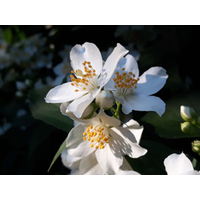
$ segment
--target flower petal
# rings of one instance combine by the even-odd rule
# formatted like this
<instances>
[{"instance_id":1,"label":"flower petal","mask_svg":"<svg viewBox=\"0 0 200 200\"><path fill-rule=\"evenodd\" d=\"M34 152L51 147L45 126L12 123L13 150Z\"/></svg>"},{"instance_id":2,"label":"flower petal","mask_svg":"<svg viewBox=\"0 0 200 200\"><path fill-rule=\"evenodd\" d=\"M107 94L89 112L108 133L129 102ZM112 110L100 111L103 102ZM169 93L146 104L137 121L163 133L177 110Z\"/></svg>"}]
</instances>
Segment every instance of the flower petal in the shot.
<instances>
[{"instance_id":1,"label":"flower petal","mask_svg":"<svg viewBox=\"0 0 200 200\"><path fill-rule=\"evenodd\" d=\"M46 96L45 101L48 103L59 103L71 101L82 96L87 92L85 91L81 91L75 92L74 86L72 86L70 82L63 84L55 87L48 92Z\"/></svg>"},{"instance_id":2,"label":"flower petal","mask_svg":"<svg viewBox=\"0 0 200 200\"><path fill-rule=\"evenodd\" d=\"M90 147L91 142L90 144L90 142L86 140L87 141L83 141L83 137L82 140L77 141L68 147L68 151L69 155L76 157L85 157L92 153L94 150L94 149Z\"/></svg>"},{"instance_id":3,"label":"flower petal","mask_svg":"<svg viewBox=\"0 0 200 200\"><path fill-rule=\"evenodd\" d=\"M104 109L100 109L100 111L96 117L92 119L91 118L91 123L95 124L99 124L100 121L104 126L108 127L113 126L118 126L116 127L120 126L121 122L117 119L109 116L105 114L106 113L102 110Z\"/></svg>"},{"instance_id":4,"label":"flower petal","mask_svg":"<svg viewBox=\"0 0 200 200\"><path fill-rule=\"evenodd\" d=\"M116 174L117 175L141 175L137 172L132 170L128 171L124 171L120 169L119 170Z\"/></svg>"},{"instance_id":5,"label":"flower petal","mask_svg":"<svg viewBox=\"0 0 200 200\"><path fill-rule=\"evenodd\" d=\"M104 172L112 175L118 172L119 168L122 164L123 162L123 158L117 145L109 141L109 145L106 145L104 149L99 149L95 152L97 160L100 166L103 170ZM109 146L111 145L112 147Z\"/></svg>"},{"instance_id":6,"label":"flower petal","mask_svg":"<svg viewBox=\"0 0 200 200\"><path fill-rule=\"evenodd\" d=\"M81 158L79 157L75 157L68 154L68 150L66 148L61 154L61 159L64 166L70 169L78 169L79 167L80 162Z\"/></svg>"},{"instance_id":7,"label":"flower petal","mask_svg":"<svg viewBox=\"0 0 200 200\"><path fill-rule=\"evenodd\" d=\"M127 52L128 54L128 50L125 49L122 45L118 43L117 46L118 47L115 47L113 51L109 57L107 59L103 68L102 74L100 78L100 84L101 88L103 86L109 81L113 74L116 68L118 62Z\"/></svg>"},{"instance_id":8,"label":"flower petal","mask_svg":"<svg viewBox=\"0 0 200 200\"><path fill-rule=\"evenodd\" d=\"M111 128L113 129L108 132L113 136L109 139L118 146L123 153L124 155L128 155L128 156L133 158L137 158L146 154L147 150L141 147L137 142L134 136L128 129L121 128L117 127L119 128ZM134 141L135 139L135 143Z\"/></svg>"},{"instance_id":9,"label":"flower petal","mask_svg":"<svg viewBox=\"0 0 200 200\"><path fill-rule=\"evenodd\" d=\"M139 75L139 71L137 62L133 56L129 54L125 57L122 57L119 61L116 68L115 72L118 71L121 73L122 73L122 68L125 68L125 71L123 72L131 72L136 75L134 76L137 78ZM115 87L115 84L113 80L114 76L115 78L115 73L113 73L112 77L110 79L104 87L105 90L115 90L114 85Z\"/></svg>"},{"instance_id":10,"label":"flower petal","mask_svg":"<svg viewBox=\"0 0 200 200\"><path fill-rule=\"evenodd\" d=\"M73 69L75 70L79 69L83 71L84 69L84 65L81 63L84 63L86 60L87 62L89 61L94 69L96 70L96 74L100 75L99 74L101 73L103 65L103 62L101 54L99 50L95 44L86 42L82 46L80 45L75 45L72 49L70 53L71 64Z\"/></svg>"},{"instance_id":11,"label":"flower petal","mask_svg":"<svg viewBox=\"0 0 200 200\"><path fill-rule=\"evenodd\" d=\"M134 135L136 139L137 143L139 143L142 135L143 130L143 126L140 126L138 122L132 119L130 120L125 124L123 124L123 128L128 128L128 130L130 130Z\"/></svg>"},{"instance_id":12,"label":"flower petal","mask_svg":"<svg viewBox=\"0 0 200 200\"><path fill-rule=\"evenodd\" d=\"M97 161L95 154L96 153L92 153L86 157L82 158L81 162L80 163L79 169L79 173L83 175L103 175L105 174L103 170L101 168L98 162Z\"/></svg>"},{"instance_id":13,"label":"flower petal","mask_svg":"<svg viewBox=\"0 0 200 200\"><path fill-rule=\"evenodd\" d=\"M129 54L124 58L121 58L119 62L118 61L117 69L115 70L120 70L121 72L122 68L125 68L125 71L123 72L133 72L131 73L135 74L136 79L138 76L139 78L139 71L137 62L133 56Z\"/></svg>"},{"instance_id":14,"label":"flower petal","mask_svg":"<svg viewBox=\"0 0 200 200\"><path fill-rule=\"evenodd\" d=\"M191 162L185 155L184 153L178 154L172 153L174 154L169 155L164 161L165 169L168 175L175 175L182 174L186 172L192 171L194 170Z\"/></svg>"},{"instance_id":15,"label":"flower petal","mask_svg":"<svg viewBox=\"0 0 200 200\"><path fill-rule=\"evenodd\" d=\"M85 132L85 128L82 124L78 124L78 125L73 128L72 128L67 137L66 142L66 148L70 147L71 145L77 142L82 142L83 140L83 132Z\"/></svg>"},{"instance_id":16,"label":"flower petal","mask_svg":"<svg viewBox=\"0 0 200 200\"><path fill-rule=\"evenodd\" d=\"M152 67L149 69L140 76L140 79L137 84L137 88L138 89L134 90L134 93L142 95L150 95L155 93L159 91L165 84L168 77L168 76L165 69L161 67Z\"/></svg>"},{"instance_id":17,"label":"flower petal","mask_svg":"<svg viewBox=\"0 0 200 200\"><path fill-rule=\"evenodd\" d=\"M192 170L190 171L181 173L180 175L200 175L200 172L196 170Z\"/></svg>"},{"instance_id":18,"label":"flower petal","mask_svg":"<svg viewBox=\"0 0 200 200\"><path fill-rule=\"evenodd\" d=\"M165 104L159 97L151 96L143 96L130 94L126 96L126 98L122 103L122 111L126 114L130 113L132 110L141 111L155 111L160 116L164 113L165 109Z\"/></svg>"},{"instance_id":19,"label":"flower petal","mask_svg":"<svg viewBox=\"0 0 200 200\"><path fill-rule=\"evenodd\" d=\"M96 96L97 96L101 89L100 88L98 89L93 91L79 98L74 100L68 107L68 110L74 113L74 115L78 118L80 118L82 115L87 106L91 103Z\"/></svg>"}]
</instances>

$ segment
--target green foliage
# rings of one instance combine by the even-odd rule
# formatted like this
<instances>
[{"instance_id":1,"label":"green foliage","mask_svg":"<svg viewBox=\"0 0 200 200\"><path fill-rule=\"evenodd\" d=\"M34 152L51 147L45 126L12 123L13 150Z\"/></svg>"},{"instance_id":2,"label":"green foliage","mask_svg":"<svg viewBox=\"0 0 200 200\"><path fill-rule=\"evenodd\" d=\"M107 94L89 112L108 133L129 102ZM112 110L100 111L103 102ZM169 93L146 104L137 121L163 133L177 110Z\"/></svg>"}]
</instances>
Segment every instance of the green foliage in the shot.
<instances>
[{"instance_id":1,"label":"green foliage","mask_svg":"<svg viewBox=\"0 0 200 200\"><path fill-rule=\"evenodd\" d=\"M176 151L161 143L153 141L148 140L145 140L141 141L140 145L148 150L147 154L146 154L143 156L136 159L131 159L130 157L126 156L126 158L129 163L133 169L134 170L144 175L162 175L166 174L165 168L163 163L165 158L169 155L173 153L181 153Z\"/></svg>"},{"instance_id":2,"label":"green foliage","mask_svg":"<svg viewBox=\"0 0 200 200\"><path fill-rule=\"evenodd\" d=\"M141 120L151 124L155 126L156 132L159 136L166 138L193 138L200 137L200 132L193 133L187 134L182 132L181 129L180 125L183 121L180 114L180 106L183 105L188 106L194 108L196 112L200 114L200 103L199 105L200 94L194 91L189 91L175 96L171 99L167 101L166 102L166 110L164 114L160 117L155 113L151 112L147 113Z\"/></svg>"},{"instance_id":3,"label":"green foliage","mask_svg":"<svg viewBox=\"0 0 200 200\"><path fill-rule=\"evenodd\" d=\"M49 90L50 90L50 87L47 87L40 90L35 90L30 93L30 108L32 112L33 117L37 119L39 119L60 129L64 131L69 132L73 127L73 121L69 118L68 117L61 114L59 106L61 105L59 104L54 104L46 103L44 99L44 98Z\"/></svg>"},{"instance_id":4,"label":"green foliage","mask_svg":"<svg viewBox=\"0 0 200 200\"><path fill-rule=\"evenodd\" d=\"M64 141L61 145L54 157L52 161L48 170L48 173L49 171L55 162L62 152L66 147L66 140L64 140Z\"/></svg>"}]
</instances>

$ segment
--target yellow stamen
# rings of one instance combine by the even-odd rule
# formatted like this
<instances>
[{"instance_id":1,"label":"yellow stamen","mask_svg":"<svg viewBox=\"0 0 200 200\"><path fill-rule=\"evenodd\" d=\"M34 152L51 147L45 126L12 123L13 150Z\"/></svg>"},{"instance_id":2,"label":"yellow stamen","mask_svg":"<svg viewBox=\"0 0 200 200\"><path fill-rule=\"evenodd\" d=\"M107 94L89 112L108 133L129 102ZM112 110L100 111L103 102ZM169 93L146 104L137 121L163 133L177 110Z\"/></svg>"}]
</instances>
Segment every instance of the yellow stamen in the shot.
<instances>
[{"instance_id":1,"label":"yellow stamen","mask_svg":"<svg viewBox=\"0 0 200 200\"><path fill-rule=\"evenodd\" d=\"M131 92L134 92L132 91L138 87L136 85L139 80L139 78L136 79L132 77L136 77L134 76L136 75L131 72L124 72L120 74L119 71L116 71L115 74L115 78L114 76L113 80L115 84L114 86L118 91L119 93L127 95L125 94L127 94ZM126 70L124 69L126 68L122 68L122 71Z\"/></svg>"},{"instance_id":2,"label":"yellow stamen","mask_svg":"<svg viewBox=\"0 0 200 200\"><path fill-rule=\"evenodd\" d=\"M94 147L95 149L100 148L98 149L103 149L108 142L109 144L109 137L106 136L108 136L107 129L104 127L96 125L96 126L91 125L87 127L86 132L83 133L83 140L85 141L87 140L94 144L90 144L90 147Z\"/></svg>"}]
</instances>

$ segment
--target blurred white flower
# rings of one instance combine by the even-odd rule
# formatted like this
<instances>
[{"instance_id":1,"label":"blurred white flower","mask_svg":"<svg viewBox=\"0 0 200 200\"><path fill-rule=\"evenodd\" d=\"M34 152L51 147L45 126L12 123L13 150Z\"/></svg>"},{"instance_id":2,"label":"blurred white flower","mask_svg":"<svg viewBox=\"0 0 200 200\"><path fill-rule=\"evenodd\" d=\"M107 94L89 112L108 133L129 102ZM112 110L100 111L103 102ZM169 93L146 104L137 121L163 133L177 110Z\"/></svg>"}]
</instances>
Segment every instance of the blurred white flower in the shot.
<instances>
[{"instance_id":1,"label":"blurred white flower","mask_svg":"<svg viewBox=\"0 0 200 200\"><path fill-rule=\"evenodd\" d=\"M9 54L7 53L2 49L0 49L0 70L6 67L10 66L11 62Z\"/></svg>"},{"instance_id":2,"label":"blurred white flower","mask_svg":"<svg viewBox=\"0 0 200 200\"><path fill-rule=\"evenodd\" d=\"M37 61L37 66L40 68L44 67L49 68L53 67L52 66L52 64L53 54L51 53L47 54L49 55L45 55L41 54L37 56L37 60L36 63Z\"/></svg>"},{"instance_id":3,"label":"blurred white flower","mask_svg":"<svg viewBox=\"0 0 200 200\"><path fill-rule=\"evenodd\" d=\"M64 61L53 68L53 70L57 77L56 78L54 81L53 85L55 86L60 85L63 81L63 80L71 71L71 67L68 60L66 58ZM70 80L71 79L67 80L70 81Z\"/></svg>"},{"instance_id":4,"label":"blurred white flower","mask_svg":"<svg viewBox=\"0 0 200 200\"><path fill-rule=\"evenodd\" d=\"M5 118L3 118L2 123L3 123L1 127L0 125L0 135L2 135L6 133L6 131L7 131L12 127L12 123L6 121L8 120Z\"/></svg>"}]
</instances>

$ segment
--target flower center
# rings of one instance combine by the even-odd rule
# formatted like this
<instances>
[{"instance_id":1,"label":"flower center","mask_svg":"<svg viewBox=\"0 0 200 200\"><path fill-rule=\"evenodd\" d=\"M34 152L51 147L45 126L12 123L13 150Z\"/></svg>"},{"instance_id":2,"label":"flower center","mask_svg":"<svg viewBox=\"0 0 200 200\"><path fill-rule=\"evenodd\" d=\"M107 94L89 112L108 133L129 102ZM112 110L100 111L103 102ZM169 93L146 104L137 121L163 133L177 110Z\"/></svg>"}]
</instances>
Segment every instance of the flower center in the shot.
<instances>
[{"instance_id":1,"label":"flower center","mask_svg":"<svg viewBox=\"0 0 200 200\"><path fill-rule=\"evenodd\" d=\"M123 94L127 94L133 92L133 90L137 88L137 85L136 87L138 80L139 82L139 78L135 79L135 74L134 74L131 72L123 72L120 74L118 70L115 74L115 77L113 78L115 85L114 87L118 90L118 93ZM122 68L122 71L126 70L124 69L126 68Z\"/></svg>"},{"instance_id":2,"label":"flower center","mask_svg":"<svg viewBox=\"0 0 200 200\"><path fill-rule=\"evenodd\" d=\"M109 144L109 138L107 130L107 128L101 125L96 125L98 126L93 127L93 125L88 126L86 132L83 133L83 140L85 141L87 140L91 142L90 146L91 148L94 147L96 149L104 149L105 146L108 142Z\"/></svg>"},{"instance_id":3,"label":"flower center","mask_svg":"<svg viewBox=\"0 0 200 200\"><path fill-rule=\"evenodd\" d=\"M71 73L74 74L74 75L70 75L72 83L70 84L76 88L75 91L76 92L78 92L80 90L85 90L89 91L95 88L96 86L97 81L97 76L95 72L97 72L93 68L90 62L84 61L86 62L82 63L84 66L84 73L83 71L79 69L75 71L72 70ZM74 77L75 74L76 78Z\"/></svg>"}]
</instances>

